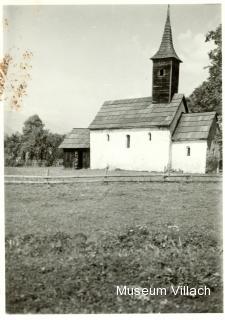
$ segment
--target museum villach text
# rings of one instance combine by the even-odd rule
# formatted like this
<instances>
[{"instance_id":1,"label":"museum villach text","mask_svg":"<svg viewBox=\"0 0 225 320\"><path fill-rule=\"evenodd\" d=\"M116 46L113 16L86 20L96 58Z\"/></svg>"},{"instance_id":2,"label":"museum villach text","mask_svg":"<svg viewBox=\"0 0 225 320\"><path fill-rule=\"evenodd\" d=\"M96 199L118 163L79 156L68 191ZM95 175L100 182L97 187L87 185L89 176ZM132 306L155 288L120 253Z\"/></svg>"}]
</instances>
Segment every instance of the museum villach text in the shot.
<instances>
[{"instance_id":1,"label":"museum villach text","mask_svg":"<svg viewBox=\"0 0 225 320\"><path fill-rule=\"evenodd\" d=\"M210 293L210 288L205 286L201 287L178 286L170 286L169 288L159 287L153 287L145 288L129 286L123 285L125 286L116 286L116 294L118 295L143 296L148 296L146 295L155 296L163 296L170 295L179 296L177 295L184 296L209 296L211 292Z\"/></svg>"}]
</instances>

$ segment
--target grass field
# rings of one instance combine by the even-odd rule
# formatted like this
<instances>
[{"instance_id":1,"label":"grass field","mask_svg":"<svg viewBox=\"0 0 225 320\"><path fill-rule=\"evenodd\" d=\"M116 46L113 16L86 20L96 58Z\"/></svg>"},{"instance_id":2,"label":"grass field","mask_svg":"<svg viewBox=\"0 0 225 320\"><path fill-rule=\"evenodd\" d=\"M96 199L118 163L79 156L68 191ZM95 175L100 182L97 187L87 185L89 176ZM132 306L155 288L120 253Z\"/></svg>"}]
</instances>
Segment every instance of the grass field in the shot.
<instances>
[{"instance_id":1,"label":"grass field","mask_svg":"<svg viewBox=\"0 0 225 320\"><path fill-rule=\"evenodd\" d=\"M106 171L107 170L101 169L87 169L77 170L69 168L59 167L5 167L5 175L25 175L30 176L28 175L39 176L47 176L45 175L54 176L73 176L92 175L105 175ZM149 174L149 172L145 171L139 172L141 171L135 171L117 170L113 170L108 172L112 175L120 175L121 173L126 175L129 174L135 175L144 174Z\"/></svg>"},{"instance_id":2,"label":"grass field","mask_svg":"<svg viewBox=\"0 0 225 320\"><path fill-rule=\"evenodd\" d=\"M222 308L221 252L222 188L218 183L154 183L82 184L74 185L7 185L5 190L6 202L6 259L7 311L11 313L30 313L129 312L221 312ZM210 297L169 297L164 298L152 297L150 301L146 299L134 299L130 297L115 297L114 286L119 284L146 286L146 281L155 286L176 284L198 286L208 285L213 290Z\"/></svg>"}]
</instances>

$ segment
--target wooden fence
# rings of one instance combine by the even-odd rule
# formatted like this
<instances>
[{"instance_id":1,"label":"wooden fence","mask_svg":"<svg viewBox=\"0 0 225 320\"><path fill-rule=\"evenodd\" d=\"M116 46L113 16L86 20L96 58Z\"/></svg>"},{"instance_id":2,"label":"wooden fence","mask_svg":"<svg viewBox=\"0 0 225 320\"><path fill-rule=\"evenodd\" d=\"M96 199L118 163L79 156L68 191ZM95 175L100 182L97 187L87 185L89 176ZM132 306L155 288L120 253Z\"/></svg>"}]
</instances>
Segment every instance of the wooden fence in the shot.
<instances>
[{"instance_id":1,"label":"wooden fence","mask_svg":"<svg viewBox=\"0 0 225 320\"><path fill-rule=\"evenodd\" d=\"M135 183L144 182L162 182L160 183L169 182L169 183L176 182L183 182L187 183L194 182L222 182L222 174L172 174L168 175L164 174L159 174L131 175L112 175L109 174L105 175L91 175L69 176L35 176L9 175L5 175L5 184L50 184L83 183L100 183L127 182L137 182Z\"/></svg>"}]
</instances>

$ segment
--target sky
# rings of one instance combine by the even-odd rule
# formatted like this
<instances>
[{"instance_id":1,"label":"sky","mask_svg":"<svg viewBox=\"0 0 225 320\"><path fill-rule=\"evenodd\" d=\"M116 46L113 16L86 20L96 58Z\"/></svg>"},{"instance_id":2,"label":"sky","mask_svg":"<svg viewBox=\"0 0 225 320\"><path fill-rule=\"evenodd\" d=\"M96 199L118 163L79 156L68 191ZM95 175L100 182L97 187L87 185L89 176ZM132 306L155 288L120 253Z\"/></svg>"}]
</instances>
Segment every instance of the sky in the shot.
<instances>
[{"instance_id":1,"label":"sky","mask_svg":"<svg viewBox=\"0 0 225 320\"><path fill-rule=\"evenodd\" d=\"M34 6L4 6L4 16L7 20L7 25L4 29L4 52L12 55L14 62L20 60L20 55L27 50L31 51L33 55L31 61L32 68L30 72L31 78L28 82L27 95L23 99L21 108L17 111L5 103L5 133L10 133L22 130L23 123L31 115L38 114L44 123L46 128L55 133L66 133L75 127L87 127L90 123L105 100L110 100L151 96L152 92L152 63L150 59L159 48L166 19L167 5L69 5L54 5ZM213 44L205 41L205 36L209 30L215 30L221 22L221 6L217 4L205 4L177 5L170 5L170 12L174 46L178 55L183 62L180 66L179 92L189 96L195 88L208 78L208 70L203 67L209 65L208 52L213 48Z\"/></svg>"}]
</instances>

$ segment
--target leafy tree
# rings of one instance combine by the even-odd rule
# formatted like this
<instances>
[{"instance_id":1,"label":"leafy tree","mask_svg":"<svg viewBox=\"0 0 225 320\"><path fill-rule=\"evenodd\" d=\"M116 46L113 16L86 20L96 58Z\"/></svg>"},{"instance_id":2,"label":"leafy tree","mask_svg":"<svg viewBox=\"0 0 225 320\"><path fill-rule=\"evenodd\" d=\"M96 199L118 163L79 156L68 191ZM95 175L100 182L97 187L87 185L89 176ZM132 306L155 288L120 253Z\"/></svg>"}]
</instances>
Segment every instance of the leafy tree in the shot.
<instances>
[{"instance_id":1,"label":"leafy tree","mask_svg":"<svg viewBox=\"0 0 225 320\"><path fill-rule=\"evenodd\" d=\"M214 31L210 31L206 36L206 42L213 41L216 47L210 51L208 55L209 55L210 65L205 67L209 69L209 75L207 80L203 82L200 86L196 88L190 96L188 100L188 106L192 112L196 112L217 111L221 116L222 110L222 40L221 25Z\"/></svg>"},{"instance_id":2,"label":"leafy tree","mask_svg":"<svg viewBox=\"0 0 225 320\"><path fill-rule=\"evenodd\" d=\"M39 117L38 115L33 115L26 120L24 124L23 131L22 139L21 154L22 158L26 160L40 160L44 159L45 147L45 143L47 138L47 134L48 134L47 130L44 130L44 125L42 121Z\"/></svg>"},{"instance_id":3,"label":"leafy tree","mask_svg":"<svg viewBox=\"0 0 225 320\"><path fill-rule=\"evenodd\" d=\"M221 25L215 30L217 31L211 31L207 34L206 38L206 42L210 41L214 41L216 48L210 51L209 56L211 64L208 66L209 70L209 76L208 80L211 86L213 94L212 100L210 102L215 104L218 112L221 113L222 109L222 36Z\"/></svg>"},{"instance_id":4,"label":"leafy tree","mask_svg":"<svg viewBox=\"0 0 225 320\"><path fill-rule=\"evenodd\" d=\"M210 31L206 36L205 42L213 41L216 47L210 51L208 55L209 55L210 65L206 66L209 71L209 75L207 80L203 82L200 86L196 88L187 100L188 105L189 109L193 112L199 112L216 111L218 114L218 124L221 131L217 131L215 139L219 144L221 153L222 155L222 36L221 25L214 31Z\"/></svg>"},{"instance_id":5,"label":"leafy tree","mask_svg":"<svg viewBox=\"0 0 225 320\"><path fill-rule=\"evenodd\" d=\"M21 144L21 134L17 132L15 134L14 132L11 136L7 135L5 136L4 141L4 147L5 161L5 165L8 166L14 166L19 165L19 159Z\"/></svg>"},{"instance_id":6,"label":"leafy tree","mask_svg":"<svg viewBox=\"0 0 225 320\"><path fill-rule=\"evenodd\" d=\"M46 141L46 153L45 157L48 166L54 165L56 160L62 158L63 156L63 150L58 148L65 136L65 135L56 134L50 133L48 133Z\"/></svg>"},{"instance_id":7,"label":"leafy tree","mask_svg":"<svg viewBox=\"0 0 225 320\"><path fill-rule=\"evenodd\" d=\"M27 119L24 123L23 130L23 134L16 133L5 137L5 166L13 166L27 164L31 161L35 160L43 164L43 160L47 166L55 165L57 160L63 158L63 151L58 148L64 138L64 135L54 134L45 129L45 125L44 124L38 115L33 115Z\"/></svg>"}]
</instances>

